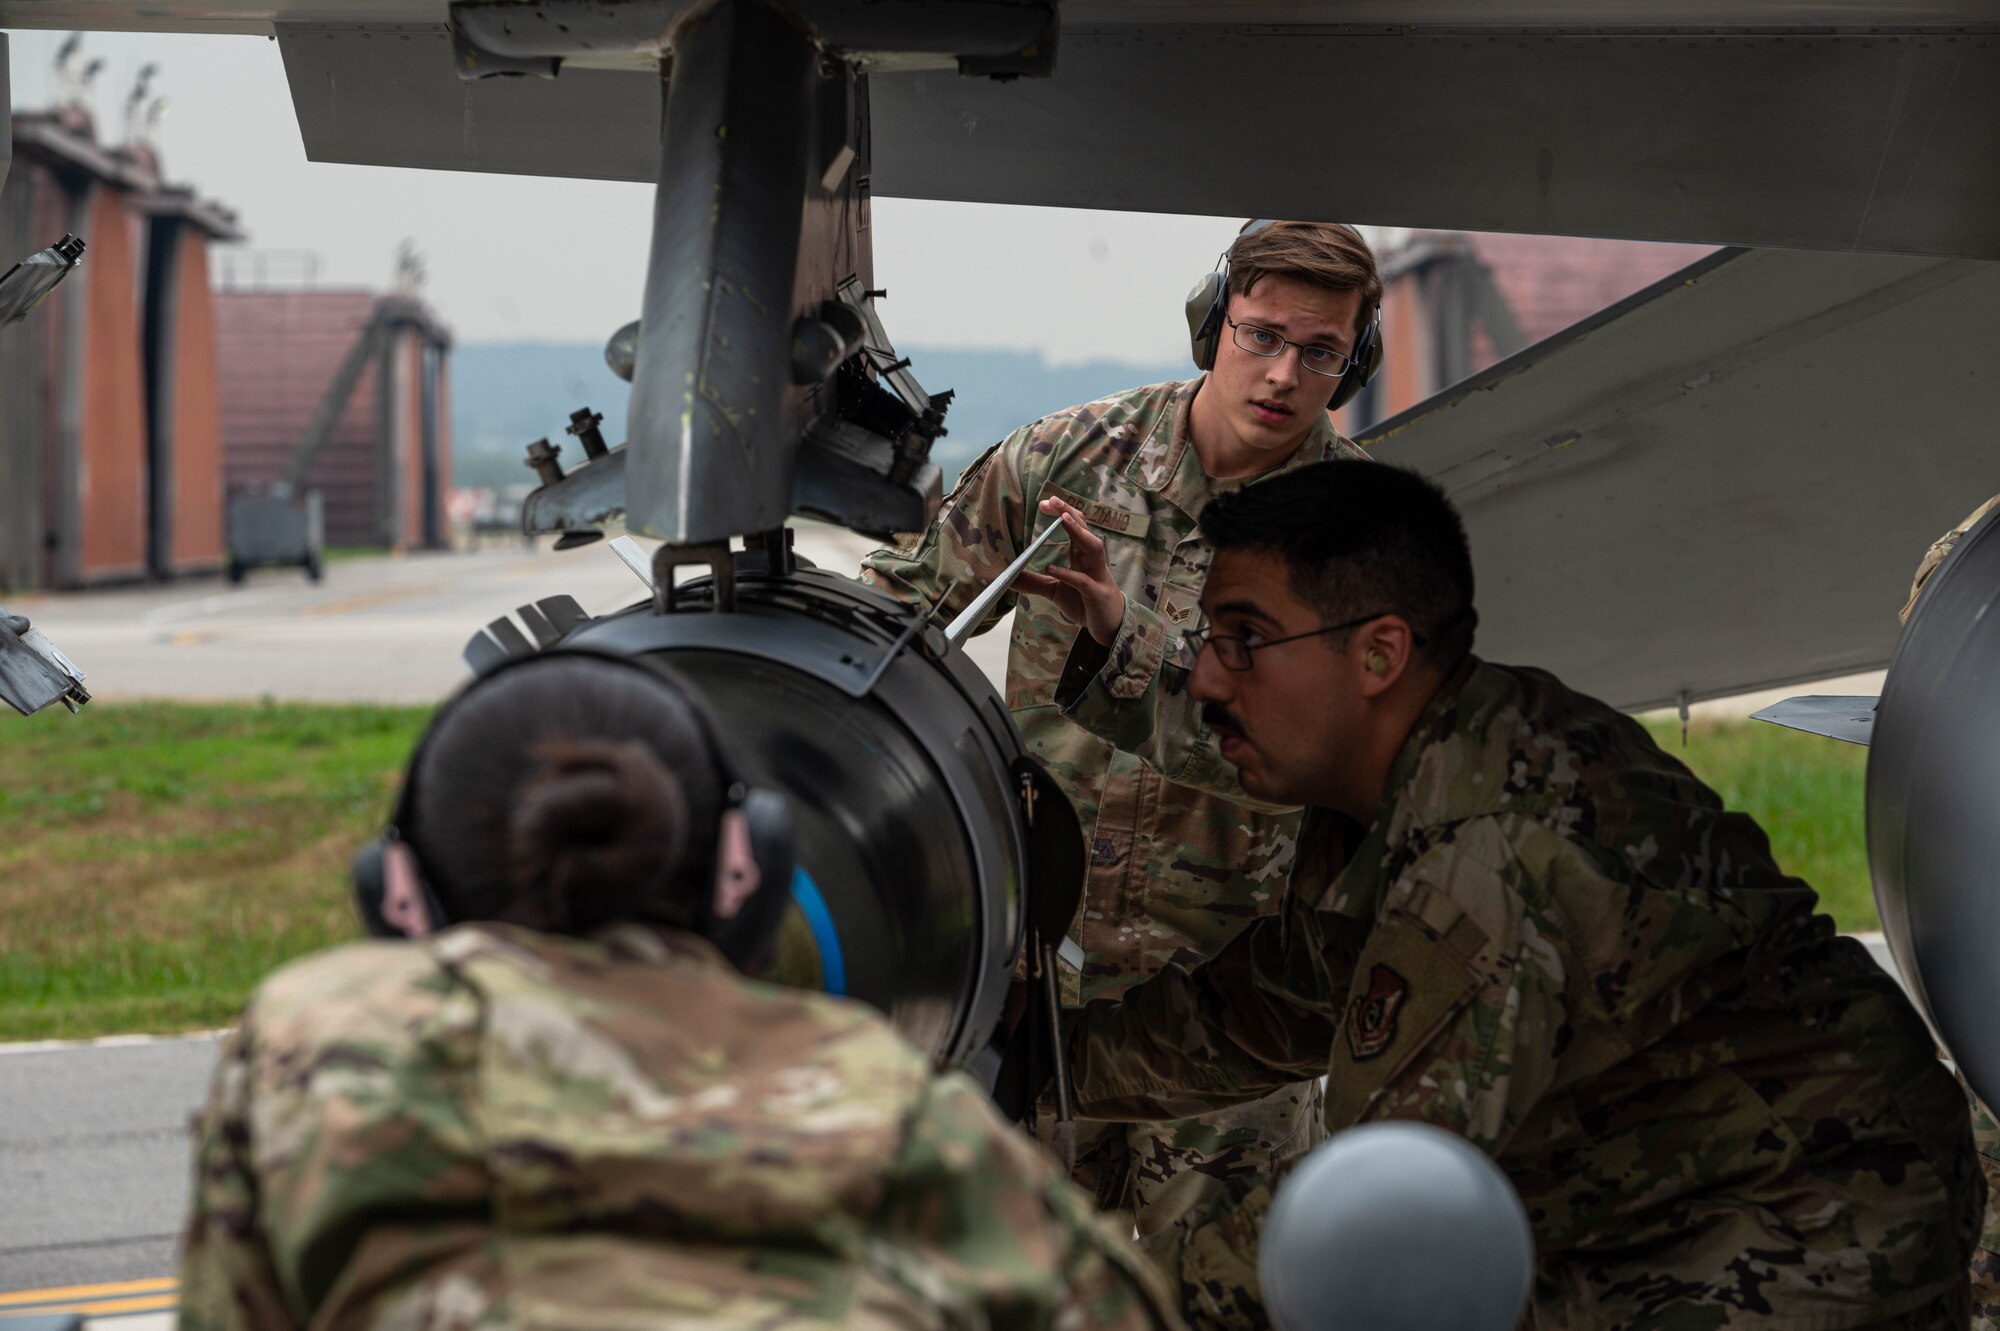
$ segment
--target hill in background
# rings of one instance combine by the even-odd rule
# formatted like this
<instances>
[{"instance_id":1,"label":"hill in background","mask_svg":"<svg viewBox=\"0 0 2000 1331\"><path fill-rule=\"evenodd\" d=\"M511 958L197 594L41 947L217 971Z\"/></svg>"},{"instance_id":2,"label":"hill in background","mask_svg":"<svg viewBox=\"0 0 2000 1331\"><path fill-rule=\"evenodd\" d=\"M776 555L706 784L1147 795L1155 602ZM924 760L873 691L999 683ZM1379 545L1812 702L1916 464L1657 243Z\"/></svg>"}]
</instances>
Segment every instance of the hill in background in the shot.
<instances>
[{"instance_id":1,"label":"hill in background","mask_svg":"<svg viewBox=\"0 0 2000 1331\"><path fill-rule=\"evenodd\" d=\"M625 412L629 388L607 370L599 347L591 344L474 344L455 346L451 363L455 485L492 488L529 483L533 479L523 460L528 443L545 436L562 447L565 464L582 457L580 447L563 433L571 411L586 405L604 414L604 434L614 444L625 439ZM931 391L957 390L946 421L949 433L934 448L933 457L944 471L947 490L965 464L1017 427L1050 412L1138 385L1182 378L1194 372L1188 363L1144 365L1106 360L1051 367L1035 352L916 349L908 352L920 381Z\"/></svg>"}]
</instances>

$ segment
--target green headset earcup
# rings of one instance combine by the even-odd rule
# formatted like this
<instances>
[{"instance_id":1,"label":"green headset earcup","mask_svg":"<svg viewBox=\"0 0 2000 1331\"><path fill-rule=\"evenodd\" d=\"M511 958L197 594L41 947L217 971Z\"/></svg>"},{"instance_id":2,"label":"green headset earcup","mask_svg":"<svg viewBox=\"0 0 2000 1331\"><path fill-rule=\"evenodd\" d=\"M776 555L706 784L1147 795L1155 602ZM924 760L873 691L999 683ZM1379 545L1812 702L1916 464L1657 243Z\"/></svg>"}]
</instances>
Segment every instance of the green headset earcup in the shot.
<instances>
[{"instance_id":1,"label":"green headset earcup","mask_svg":"<svg viewBox=\"0 0 2000 1331\"><path fill-rule=\"evenodd\" d=\"M1328 405L1329 411L1337 410L1358 395L1376 375L1383 358L1383 351L1380 335L1380 307L1364 325L1357 342L1350 369L1343 377Z\"/></svg>"},{"instance_id":2,"label":"green headset earcup","mask_svg":"<svg viewBox=\"0 0 2000 1331\"><path fill-rule=\"evenodd\" d=\"M1189 327L1192 359L1197 368L1205 371L1213 367L1217 341L1226 308L1224 274L1220 271L1211 271L1200 279L1190 291L1185 302L1185 311Z\"/></svg>"},{"instance_id":3,"label":"green headset earcup","mask_svg":"<svg viewBox=\"0 0 2000 1331\"><path fill-rule=\"evenodd\" d=\"M759 879L756 889L733 917L725 920L706 918L703 932L739 970L752 975L760 974L772 960L787 907L791 905L796 864L795 826L788 799L776 790L753 787L747 791L738 807L744 818Z\"/></svg>"},{"instance_id":4,"label":"green headset earcup","mask_svg":"<svg viewBox=\"0 0 2000 1331\"><path fill-rule=\"evenodd\" d=\"M1377 307L1373 318L1362 325L1362 335L1354 346L1354 363L1340 379L1340 385L1326 406L1327 412L1337 412L1359 395L1382 367L1382 310Z\"/></svg>"},{"instance_id":5,"label":"green headset earcup","mask_svg":"<svg viewBox=\"0 0 2000 1331\"><path fill-rule=\"evenodd\" d=\"M399 931L387 922L383 909L386 892L386 838L379 838L363 845L355 854L350 864L350 884L355 912L366 933L374 938L392 938L401 936Z\"/></svg>"}]
</instances>

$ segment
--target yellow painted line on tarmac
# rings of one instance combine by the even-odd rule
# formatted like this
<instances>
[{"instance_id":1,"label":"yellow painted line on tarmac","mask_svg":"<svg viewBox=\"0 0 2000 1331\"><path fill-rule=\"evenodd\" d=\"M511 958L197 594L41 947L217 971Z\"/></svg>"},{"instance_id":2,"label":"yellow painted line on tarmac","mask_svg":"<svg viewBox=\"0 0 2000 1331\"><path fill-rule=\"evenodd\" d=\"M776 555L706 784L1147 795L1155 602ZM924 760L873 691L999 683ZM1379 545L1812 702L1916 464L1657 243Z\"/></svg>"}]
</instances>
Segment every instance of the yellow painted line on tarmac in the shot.
<instances>
[{"instance_id":1,"label":"yellow painted line on tarmac","mask_svg":"<svg viewBox=\"0 0 2000 1331\"><path fill-rule=\"evenodd\" d=\"M348 613L442 592L448 589L447 584L440 581L427 581L344 597L306 607L301 613L306 616L322 616Z\"/></svg>"},{"instance_id":2,"label":"yellow painted line on tarmac","mask_svg":"<svg viewBox=\"0 0 2000 1331\"><path fill-rule=\"evenodd\" d=\"M117 1299L139 1295L164 1295L170 1304L181 1283L171 1275L159 1275L143 1281L117 1281L108 1285L55 1285L49 1289L19 1289L13 1293L0 1293L0 1308L15 1311L44 1303L75 1303L80 1299ZM80 1309L50 1309L50 1311L80 1311Z\"/></svg>"},{"instance_id":3,"label":"yellow painted line on tarmac","mask_svg":"<svg viewBox=\"0 0 2000 1331\"><path fill-rule=\"evenodd\" d=\"M38 1304L25 1307L0 1309L0 1331L4 1331L7 1319L12 1316L30 1314L38 1316L65 1314L78 1314L94 1316L115 1316L171 1310L177 1305L177 1293L170 1293L122 1299L92 1300L64 1303Z\"/></svg>"}]
</instances>

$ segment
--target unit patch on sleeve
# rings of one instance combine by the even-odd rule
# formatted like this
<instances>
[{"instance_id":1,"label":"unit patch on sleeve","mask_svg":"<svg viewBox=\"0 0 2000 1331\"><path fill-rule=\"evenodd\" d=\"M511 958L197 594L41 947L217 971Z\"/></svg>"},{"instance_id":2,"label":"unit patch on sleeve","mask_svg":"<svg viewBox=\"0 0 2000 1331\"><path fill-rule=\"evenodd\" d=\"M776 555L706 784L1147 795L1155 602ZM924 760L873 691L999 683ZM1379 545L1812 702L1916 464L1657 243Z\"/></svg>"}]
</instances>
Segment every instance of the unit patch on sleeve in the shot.
<instances>
[{"instance_id":1,"label":"unit patch on sleeve","mask_svg":"<svg viewBox=\"0 0 2000 1331\"><path fill-rule=\"evenodd\" d=\"M1371 1058L1379 1054L1394 1040L1398 1013L1409 993L1409 983L1389 965L1377 963L1371 969L1366 990L1351 997L1347 1018L1347 1037L1352 1057L1358 1061Z\"/></svg>"}]
</instances>

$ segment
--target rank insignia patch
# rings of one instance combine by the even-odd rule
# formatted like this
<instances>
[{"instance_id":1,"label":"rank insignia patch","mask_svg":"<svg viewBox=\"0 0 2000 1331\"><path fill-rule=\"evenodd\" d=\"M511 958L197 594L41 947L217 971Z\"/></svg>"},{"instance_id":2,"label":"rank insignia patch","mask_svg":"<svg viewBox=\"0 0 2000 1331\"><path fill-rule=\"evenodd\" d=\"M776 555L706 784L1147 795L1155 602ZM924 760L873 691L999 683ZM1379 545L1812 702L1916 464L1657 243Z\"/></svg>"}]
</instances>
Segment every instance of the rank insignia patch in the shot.
<instances>
[{"instance_id":1,"label":"rank insignia patch","mask_svg":"<svg viewBox=\"0 0 2000 1331\"><path fill-rule=\"evenodd\" d=\"M1358 1061L1378 1056L1395 1038L1397 1014L1409 993L1409 983L1395 970L1385 964L1376 964L1371 969L1366 990L1350 1000L1347 1024L1347 1036L1352 1056Z\"/></svg>"}]
</instances>

